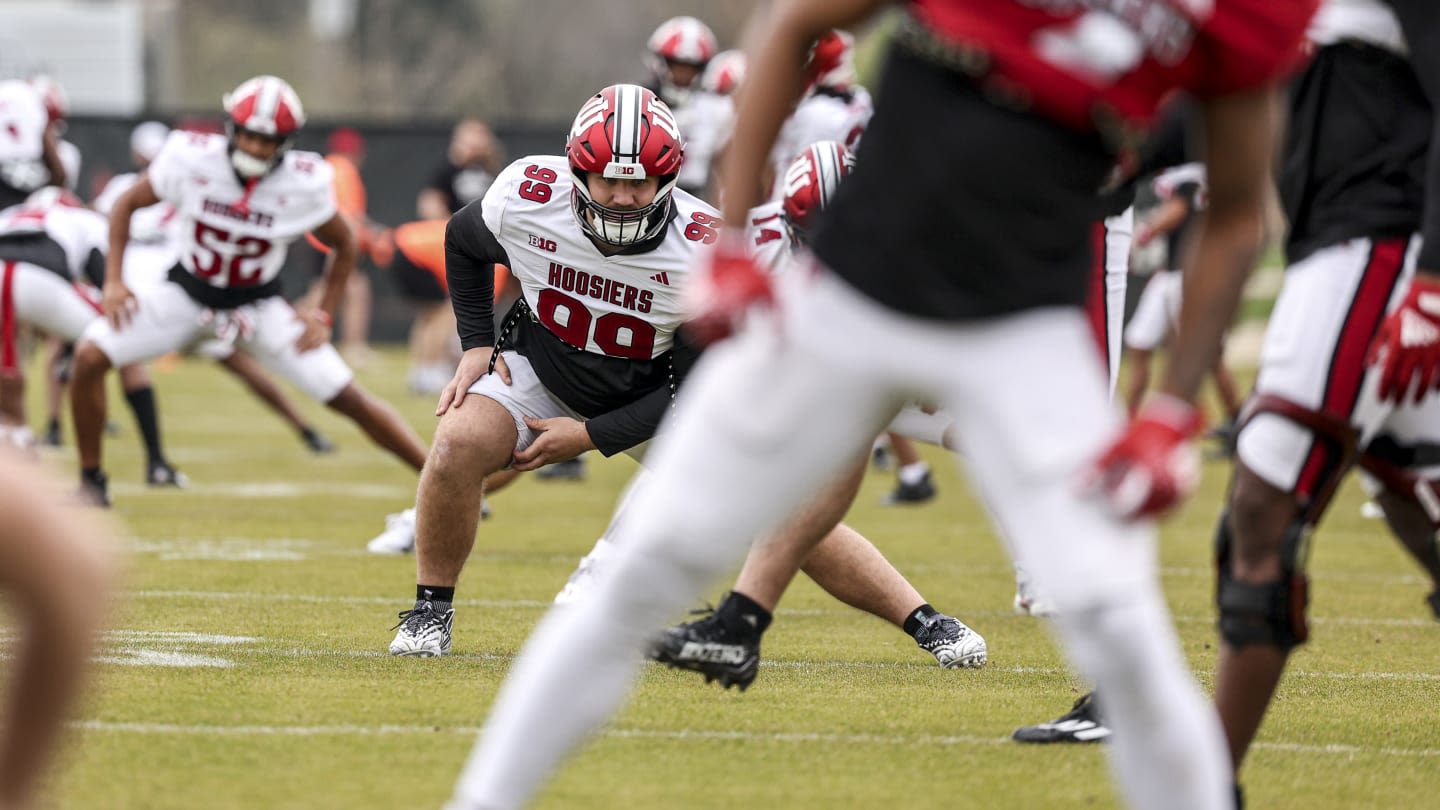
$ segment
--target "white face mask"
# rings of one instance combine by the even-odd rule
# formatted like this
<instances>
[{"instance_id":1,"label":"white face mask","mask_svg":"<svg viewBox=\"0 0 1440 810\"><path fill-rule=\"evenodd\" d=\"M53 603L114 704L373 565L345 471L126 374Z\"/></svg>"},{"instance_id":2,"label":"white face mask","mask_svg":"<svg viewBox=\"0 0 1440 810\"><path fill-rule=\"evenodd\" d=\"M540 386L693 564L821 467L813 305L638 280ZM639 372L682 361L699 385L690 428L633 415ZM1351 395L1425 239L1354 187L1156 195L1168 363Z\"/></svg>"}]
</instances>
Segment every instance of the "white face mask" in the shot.
<instances>
[{"instance_id":1,"label":"white face mask","mask_svg":"<svg viewBox=\"0 0 1440 810\"><path fill-rule=\"evenodd\" d=\"M231 152L230 157L232 166L239 175L248 179L259 177L269 171L272 165L272 161L263 160L253 156L235 147Z\"/></svg>"},{"instance_id":2,"label":"white face mask","mask_svg":"<svg viewBox=\"0 0 1440 810\"><path fill-rule=\"evenodd\" d=\"M627 245L638 241L647 222L641 218L636 218L625 221L616 221L608 218L593 209L588 213L589 222L602 240L612 244Z\"/></svg>"}]
</instances>

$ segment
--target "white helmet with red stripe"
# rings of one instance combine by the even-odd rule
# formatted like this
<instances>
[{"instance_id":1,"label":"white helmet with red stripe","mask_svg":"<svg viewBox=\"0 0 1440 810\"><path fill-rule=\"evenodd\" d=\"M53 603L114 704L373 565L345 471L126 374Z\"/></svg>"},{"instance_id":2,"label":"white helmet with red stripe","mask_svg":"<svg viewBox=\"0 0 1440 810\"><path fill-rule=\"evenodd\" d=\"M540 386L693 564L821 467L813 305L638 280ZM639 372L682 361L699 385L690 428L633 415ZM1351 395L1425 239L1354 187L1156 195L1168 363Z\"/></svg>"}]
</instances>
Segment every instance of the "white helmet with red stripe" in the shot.
<instances>
[{"instance_id":1,"label":"white helmet with red stripe","mask_svg":"<svg viewBox=\"0 0 1440 810\"><path fill-rule=\"evenodd\" d=\"M43 74L37 74L30 77L27 82L42 99L47 115L48 123L52 125L65 119L69 112L69 106L68 97L62 86L50 76Z\"/></svg>"},{"instance_id":2,"label":"white helmet with red stripe","mask_svg":"<svg viewBox=\"0 0 1440 810\"><path fill-rule=\"evenodd\" d=\"M820 141L812 144L792 160L785 172L783 206L786 220L796 238L803 242L807 240L807 233L816 223L818 214L829 205L842 178L849 174L854 166L854 155L839 141Z\"/></svg>"},{"instance_id":3,"label":"white helmet with red stripe","mask_svg":"<svg viewBox=\"0 0 1440 810\"><path fill-rule=\"evenodd\" d=\"M743 81L747 65L744 53L739 50L733 49L720 52L709 62L701 78L701 88L716 95L731 95Z\"/></svg>"},{"instance_id":4,"label":"white helmet with red stripe","mask_svg":"<svg viewBox=\"0 0 1440 810\"><path fill-rule=\"evenodd\" d=\"M305 114L298 96L288 83L275 76L263 75L249 79L223 98L227 133L230 137L230 151L232 163L237 173L248 178L258 177L266 173L283 158L284 153L293 145L294 136L305 123ZM261 160L235 148L235 133L241 130L256 134L278 142L279 146L271 160Z\"/></svg>"},{"instance_id":5,"label":"white helmet with red stripe","mask_svg":"<svg viewBox=\"0 0 1440 810\"><path fill-rule=\"evenodd\" d=\"M649 38L647 45L649 53L648 61L661 97L671 104L683 104L699 75L718 51L717 39L709 27L699 19L689 16L677 16L662 23ZM683 84L677 83L671 65L686 66L693 69L687 73L692 77Z\"/></svg>"},{"instance_id":6,"label":"white helmet with red stripe","mask_svg":"<svg viewBox=\"0 0 1440 810\"><path fill-rule=\"evenodd\" d=\"M587 101L575 119L566 144L566 154L574 180L571 203L579 225L586 234L607 245L622 247L652 239L665 228L673 212L673 193L683 161L683 143L672 110L650 90L630 83L608 86ZM606 178L629 180L659 179L659 187L651 203L639 209L621 210L600 205L591 198L586 180L591 172Z\"/></svg>"}]
</instances>

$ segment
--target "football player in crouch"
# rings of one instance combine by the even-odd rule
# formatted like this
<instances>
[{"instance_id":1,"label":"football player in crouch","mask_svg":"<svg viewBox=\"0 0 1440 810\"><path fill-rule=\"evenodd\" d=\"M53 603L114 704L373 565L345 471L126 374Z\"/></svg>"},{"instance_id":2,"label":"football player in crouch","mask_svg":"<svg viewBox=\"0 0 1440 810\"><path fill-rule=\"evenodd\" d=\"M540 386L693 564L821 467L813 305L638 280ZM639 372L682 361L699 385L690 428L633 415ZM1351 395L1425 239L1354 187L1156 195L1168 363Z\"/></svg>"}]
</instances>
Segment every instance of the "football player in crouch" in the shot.
<instances>
[{"instance_id":1,"label":"football player in crouch","mask_svg":"<svg viewBox=\"0 0 1440 810\"><path fill-rule=\"evenodd\" d=\"M362 389L329 341L331 316L356 257L355 239L334 205L329 165L317 155L289 148L306 119L299 98L288 84L275 76L259 76L245 82L224 98L228 135L174 132L139 181L117 200L110 216L110 239L103 300L106 318L89 326L76 352L71 398L80 457L82 487L99 503L108 502L101 450L101 433L105 417L104 376L111 367L146 360L211 337L230 340L293 385L356 422L378 444L418 471L425 461L425 444L392 407ZM133 212L163 201L173 204L180 220L182 254L165 281L137 294L125 284L122 265ZM309 231L336 250L320 308L295 311L280 295L279 275L289 244Z\"/></svg>"},{"instance_id":2,"label":"football player in crouch","mask_svg":"<svg viewBox=\"0 0 1440 810\"><path fill-rule=\"evenodd\" d=\"M871 542L840 520L856 496L866 465L858 458L801 515L773 536L755 544L733 589L707 617L666 631L649 651L652 657L670 666L696 671L726 686L748 687L757 676L761 639L786 588L801 569L828 593L848 605L870 613L902 629L945 668L972 668L984 665L988 659L986 640L959 620L935 610ZM853 167L853 157L841 143L830 141L809 145L786 170L786 196L751 210L748 243L760 264L772 273L786 273L797 263L797 254L844 175ZM583 601L613 551L611 541L602 537L555 600L560 603ZM624 521L623 501L611 524L612 529ZM915 422L924 423L932 417L917 413Z\"/></svg>"},{"instance_id":3,"label":"football player in crouch","mask_svg":"<svg viewBox=\"0 0 1440 810\"><path fill-rule=\"evenodd\" d=\"M847 459L860 455L908 397L928 398L949 411L985 498L1027 570L1058 608L1054 625L1075 665L1105 691L1117 741L1107 749L1121 796L1135 807L1217 810L1234 807L1233 785L1218 720L1189 671L1160 594L1150 516L1170 508L1193 485L1196 394L1258 250L1268 165L1279 126L1277 85L1300 59L1300 42L1315 3L1224 0L1203 4L1149 3L1128 7L987 0L913 0L890 47L879 106L848 179L811 242L816 272L788 274L776 289L746 253L741 234L723 231L712 266L696 289L698 334L719 338L749 314L752 324L708 354L681 397L617 534L618 557L584 610L551 609L516 660L454 793L454 807L508 810L527 805L544 778L621 704L654 627L682 608L743 553L748 539L779 525ZM1103 213L1098 193L1117 159L1153 122L1162 97L1179 87L1203 100L1212 198L1187 285L1181 332L1158 394L1128 426L1112 404L1082 309L1089 287L1091 227ZM742 227L775 135L800 87L806 50L826 30L862 21L889 5L878 0L788 0L773 7L753 48L724 175L726 222ZM1127 62L1090 44L1124 42ZM885 364L864 348L884 345Z\"/></svg>"}]
</instances>

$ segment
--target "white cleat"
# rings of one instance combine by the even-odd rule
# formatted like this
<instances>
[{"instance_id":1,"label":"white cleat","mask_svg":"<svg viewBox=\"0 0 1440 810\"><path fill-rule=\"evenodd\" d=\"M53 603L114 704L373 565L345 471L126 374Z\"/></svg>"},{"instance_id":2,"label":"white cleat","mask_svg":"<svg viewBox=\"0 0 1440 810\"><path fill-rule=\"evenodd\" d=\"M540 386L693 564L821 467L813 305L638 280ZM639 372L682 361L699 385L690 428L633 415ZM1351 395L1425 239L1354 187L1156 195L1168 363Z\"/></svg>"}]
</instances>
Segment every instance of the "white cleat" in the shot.
<instances>
[{"instance_id":1,"label":"white cleat","mask_svg":"<svg viewBox=\"0 0 1440 810\"><path fill-rule=\"evenodd\" d=\"M390 655L416 657L438 657L449 653L451 648L454 608L448 609L442 613L434 608L430 601L418 602L412 610L401 612L397 635L388 648Z\"/></svg>"},{"instance_id":2,"label":"white cleat","mask_svg":"<svg viewBox=\"0 0 1440 810\"><path fill-rule=\"evenodd\" d=\"M386 518L386 528L382 533L368 542L367 549L370 553L388 555L402 555L413 551L415 546L415 508L410 508L398 513L389 514Z\"/></svg>"},{"instance_id":3,"label":"white cleat","mask_svg":"<svg viewBox=\"0 0 1440 810\"><path fill-rule=\"evenodd\" d=\"M558 605L574 604L588 600L595 588L597 573L614 554L614 546L602 537L587 555L582 558L576 569L570 576L562 590L555 596L554 603Z\"/></svg>"},{"instance_id":4,"label":"white cleat","mask_svg":"<svg viewBox=\"0 0 1440 810\"><path fill-rule=\"evenodd\" d=\"M984 666L988 660L988 650L985 639L959 620L941 613L925 624L916 634L916 642L920 647L934 656L941 667L946 669L977 668Z\"/></svg>"}]
</instances>

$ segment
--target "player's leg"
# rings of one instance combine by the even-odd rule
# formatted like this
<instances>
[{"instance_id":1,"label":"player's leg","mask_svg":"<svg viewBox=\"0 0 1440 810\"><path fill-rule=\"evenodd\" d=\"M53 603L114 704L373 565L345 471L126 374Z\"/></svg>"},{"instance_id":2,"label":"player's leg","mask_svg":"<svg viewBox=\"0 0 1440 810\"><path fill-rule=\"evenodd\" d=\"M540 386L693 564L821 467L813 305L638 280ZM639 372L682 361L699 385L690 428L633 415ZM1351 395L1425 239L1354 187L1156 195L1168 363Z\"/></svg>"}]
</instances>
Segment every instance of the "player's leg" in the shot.
<instances>
[{"instance_id":1,"label":"player's leg","mask_svg":"<svg viewBox=\"0 0 1440 810\"><path fill-rule=\"evenodd\" d=\"M418 471L425 464L426 450L424 442L418 434L390 404L360 387L358 383L351 382L334 397L324 402L327 406L351 419L362 429L373 442Z\"/></svg>"},{"instance_id":2,"label":"player's leg","mask_svg":"<svg viewBox=\"0 0 1440 810\"><path fill-rule=\"evenodd\" d=\"M187 479L169 463L163 450L158 413L152 382L148 370L142 362L123 366L118 371L125 398L135 420L146 450L146 483L152 486L184 487Z\"/></svg>"},{"instance_id":3,"label":"player's leg","mask_svg":"<svg viewBox=\"0 0 1440 810\"><path fill-rule=\"evenodd\" d=\"M861 455L897 406L853 347L874 340L890 345L892 320L867 324L864 317L885 315L874 305L851 308L834 300L857 298L828 279L826 291L783 297L784 338L774 323L764 322L709 350L682 390L673 413L645 459L651 472L639 483L618 529L615 564L602 572L593 598L583 605L554 607L533 633L505 682L482 737L456 787L457 804L467 807L519 807L567 752L594 731L619 706L640 665L642 651L661 624L691 603L745 552L753 538L776 530L838 467ZM809 278L784 282L810 284Z\"/></svg>"},{"instance_id":4,"label":"player's leg","mask_svg":"<svg viewBox=\"0 0 1440 810\"><path fill-rule=\"evenodd\" d=\"M109 606L107 597L113 580L108 533L98 523L57 502L47 480L31 465L20 465L6 453L0 463L0 587L9 593L21 636L9 655L13 664L8 679L4 731L0 738L0 806L28 808L51 760L70 708L78 694L94 642L94 637Z\"/></svg>"},{"instance_id":5,"label":"player's leg","mask_svg":"<svg viewBox=\"0 0 1440 810\"><path fill-rule=\"evenodd\" d=\"M890 446L896 458L897 474L897 487L887 496L885 503L890 504L924 503L931 500L937 495L929 465L920 455L914 443L904 435L889 433Z\"/></svg>"},{"instance_id":6,"label":"player's leg","mask_svg":"<svg viewBox=\"0 0 1440 810\"><path fill-rule=\"evenodd\" d=\"M218 359L220 365L243 382L250 391L295 430L310 449L317 454L329 453L335 449L332 443L308 422L295 404L254 358L243 352L231 349Z\"/></svg>"},{"instance_id":7,"label":"player's leg","mask_svg":"<svg viewBox=\"0 0 1440 810\"><path fill-rule=\"evenodd\" d=\"M1255 412L1239 429L1235 474L1218 528L1220 648L1215 695L1237 773L1260 724L1292 649L1306 639L1307 592L1303 543L1353 459L1355 438L1351 424L1372 429L1382 423L1389 409L1374 399L1374 375L1367 375L1363 353L1403 277L1407 240L1356 239L1315 253L1289 268L1269 324L1251 408Z\"/></svg>"},{"instance_id":8,"label":"player's leg","mask_svg":"<svg viewBox=\"0 0 1440 810\"><path fill-rule=\"evenodd\" d=\"M1123 793L1137 807L1218 808L1230 805L1230 780L1219 725L1184 659L1159 588L1153 526L1120 521L1101 499L1082 495L1077 481L1120 425L1120 414L1108 401L1104 371L1084 337L1085 324L1079 312L1050 310L1020 314L987 323L960 352L948 354L953 387L945 397L977 486L1024 567L1056 606L1055 626L1071 661L1106 695L1106 714L1117 735L1109 753ZM1032 371L1021 378L1005 372L1025 361Z\"/></svg>"}]
</instances>

